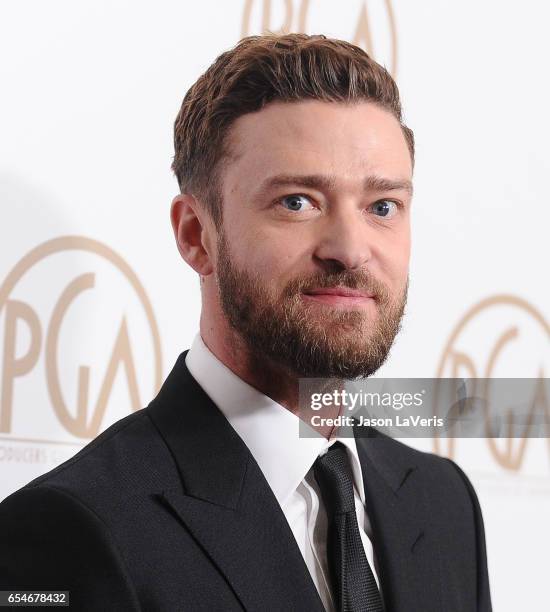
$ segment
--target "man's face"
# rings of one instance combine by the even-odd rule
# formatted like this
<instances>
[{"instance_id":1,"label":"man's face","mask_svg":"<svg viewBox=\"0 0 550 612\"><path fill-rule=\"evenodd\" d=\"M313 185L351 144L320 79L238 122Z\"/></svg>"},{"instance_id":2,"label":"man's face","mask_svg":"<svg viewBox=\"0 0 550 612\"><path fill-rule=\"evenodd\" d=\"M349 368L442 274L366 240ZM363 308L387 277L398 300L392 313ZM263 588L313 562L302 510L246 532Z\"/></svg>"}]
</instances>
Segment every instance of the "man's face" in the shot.
<instances>
[{"instance_id":1,"label":"man's face","mask_svg":"<svg viewBox=\"0 0 550 612\"><path fill-rule=\"evenodd\" d=\"M273 103L258 112L242 116L233 124L229 137L234 159L229 160L222 179L223 227L218 237L216 271L222 309L229 322L246 343L253 356L268 357L295 376L353 378L369 376L383 364L398 330L406 302L410 248L410 214L412 166L409 151L398 121L388 112L366 101L351 105L313 101L294 103Z\"/></svg>"}]
</instances>

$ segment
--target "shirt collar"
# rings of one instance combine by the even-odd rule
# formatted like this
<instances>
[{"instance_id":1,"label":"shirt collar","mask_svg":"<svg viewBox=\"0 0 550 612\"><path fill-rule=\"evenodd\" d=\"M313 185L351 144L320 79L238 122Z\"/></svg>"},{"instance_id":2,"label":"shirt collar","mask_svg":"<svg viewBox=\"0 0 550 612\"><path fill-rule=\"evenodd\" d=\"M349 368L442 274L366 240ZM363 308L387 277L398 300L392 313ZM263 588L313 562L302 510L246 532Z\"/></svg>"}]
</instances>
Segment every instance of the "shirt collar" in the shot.
<instances>
[{"instance_id":1,"label":"shirt collar","mask_svg":"<svg viewBox=\"0 0 550 612\"><path fill-rule=\"evenodd\" d=\"M186 357L187 368L203 389L224 415L247 446L262 471L278 502L283 507L309 471L317 457L328 449L334 442L339 441L347 448L351 463L355 485L363 504L365 504L363 478L354 437L334 437L329 441L321 436L299 437L299 418L287 409L241 379L209 350L201 336L197 334Z\"/></svg>"}]
</instances>

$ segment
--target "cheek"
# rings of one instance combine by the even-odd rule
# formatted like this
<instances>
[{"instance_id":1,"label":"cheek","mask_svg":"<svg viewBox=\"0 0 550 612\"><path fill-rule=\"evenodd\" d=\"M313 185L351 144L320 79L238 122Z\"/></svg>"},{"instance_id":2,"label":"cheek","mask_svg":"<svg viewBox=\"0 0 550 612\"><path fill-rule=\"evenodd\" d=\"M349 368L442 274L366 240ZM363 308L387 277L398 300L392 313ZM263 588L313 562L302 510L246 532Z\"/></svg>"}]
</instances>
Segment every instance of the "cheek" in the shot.
<instances>
[{"instance_id":1,"label":"cheek","mask_svg":"<svg viewBox=\"0 0 550 612\"><path fill-rule=\"evenodd\" d=\"M277 231L272 228L257 228L247 227L237 234L239 237L236 242L235 254L238 259L238 264L258 276L274 283L294 276L303 258L303 247L304 241L294 239L290 232Z\"/></svg>"},{"instance_id":2,"label":"cheek","mask_svg":"<svg viewBox=\"0 0 550 612\"><path fill-rule=\"evenodd\" d=\"M295 258L283 248L276 245L264 244L254 249L250 249L244 264L253 274L261 278L265 284L275 286L279 285L295 275L297 268Z\"/></svg>"},{"instance_id":3,"label":"cheek","mask_svg":"<svg viewBox=\"0 0 550 612\"><path fill-rule=\"evenodd\" d=\"M410 259L410 236L407 232L400 235L400 236L388 241L381 249L378 254L378 260L384 275L391 280L392 284L401 285L403 281L408 275Z\"/></svg>"}]
</instances>

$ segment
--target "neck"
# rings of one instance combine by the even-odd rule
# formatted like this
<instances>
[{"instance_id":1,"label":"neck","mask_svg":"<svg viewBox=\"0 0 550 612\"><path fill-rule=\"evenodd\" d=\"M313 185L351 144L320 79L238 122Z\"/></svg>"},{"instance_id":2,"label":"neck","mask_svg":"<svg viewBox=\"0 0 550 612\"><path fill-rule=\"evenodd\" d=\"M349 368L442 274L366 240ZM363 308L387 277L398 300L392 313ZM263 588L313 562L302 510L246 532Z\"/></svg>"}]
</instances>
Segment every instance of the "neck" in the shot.
<instances>
[{"instance_id":1,"label":"neck","mask_svg":"<svg viewBox=\"0 0 550 612\"><path fill-rule=\"evenodd\" d=\"M215 326L209 323L207 317L202 314L200 322L200 331L202 339L209 350L227 367L241 379L291 412L301 418L311 426L310 411L299 411L299 378L283 366L264 356L251 351L241 336L224 321L222 325ZM335 429L332 425L315 428L320 434L329 439ZM335 407L334 411L324 410L323 416L332 418L339 415L339 409Z\"/></svg>"},{"instance_id":2,"label":"neck","mask_svg":"<svg viewBox=\"0 0 550 612\"><path fill-rule=\"evenodd\" d=\"M200 329L201 337L208 348L214 355L240 378L290 411L297 414L299 405L298 397L299 379L287 370L264 356L253 354L240 335L227 324L220 326L209 325L205 317L201 316Z\"/></svg>"}]
</instances>

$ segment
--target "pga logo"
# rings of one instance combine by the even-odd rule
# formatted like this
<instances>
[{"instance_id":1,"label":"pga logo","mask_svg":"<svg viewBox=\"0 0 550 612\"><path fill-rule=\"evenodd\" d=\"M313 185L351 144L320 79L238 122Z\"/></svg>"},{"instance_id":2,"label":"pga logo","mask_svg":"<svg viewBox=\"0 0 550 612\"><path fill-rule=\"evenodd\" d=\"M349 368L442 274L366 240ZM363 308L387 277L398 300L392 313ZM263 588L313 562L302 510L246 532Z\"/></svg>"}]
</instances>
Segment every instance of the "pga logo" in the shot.
<instances>
[{"instance_id":1,"label":"pga logo","mask_svg":"<svg viewBox=\"0 0 550 612\"><path fill-rule=\"evenodd\" d=\"M533 305L521 297L510 294L489 296L469 308L456 325L445 344L437 369L436 378L468 379L471 388L467 390L470 397L479 399L483 414L476 419L480 427L479 439L483 441L489 454L499 467L511 471L518 471L525 467L527 451L545 441L534 439L539 436L534 434L536 422L550 423L550 396L549 381L547 377L550 366L550 326L541 312ZM503 401L494 391L499 379L522 379L522 383L516 385L522 392L521 404L510 405L516 398ZM455 436L442 439L434 438L434 452L455 458L460 445ZM503 432L495 431L491 424L497 416L503 419ZM513 419L514 413L525 416L518 421L513 429L507 418Z\"/></svg>"},{"instance_id":2,"label":"pga logo","mask_svg":"<svg viewBox=\"0 0 550 612\"><path fill-rule=\"evenodd\" d=\"M143 401L156 393L162 381L161 350L159 332L150 300L136 274L121 256L102 242L80 236L65 236L48 241L31 250L18 262L0 285L0 433L33 439L70 436L85 441L96 436L105 424L143 406Z\"/></svg>"},{"instance_id":3,"label":"pga logo","mask_svg":"<svg viewBox=\"0 0 550 612\"><path fill-rule=\"evenodd\" d=\"M273 33L278 34L294 32L307 33L330 32L332 36L346 40L362 48L372 57L386 68L395 79L397 73L398 59L398 44L396 20L392 0L347 0L344 11L339 3L319 0L245 0L243 8L241 27L241 37L256 34Z\"/></svg>"}]
</instances>

